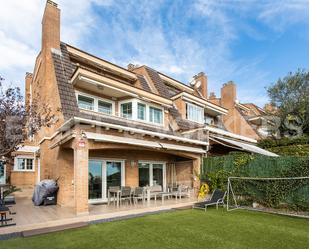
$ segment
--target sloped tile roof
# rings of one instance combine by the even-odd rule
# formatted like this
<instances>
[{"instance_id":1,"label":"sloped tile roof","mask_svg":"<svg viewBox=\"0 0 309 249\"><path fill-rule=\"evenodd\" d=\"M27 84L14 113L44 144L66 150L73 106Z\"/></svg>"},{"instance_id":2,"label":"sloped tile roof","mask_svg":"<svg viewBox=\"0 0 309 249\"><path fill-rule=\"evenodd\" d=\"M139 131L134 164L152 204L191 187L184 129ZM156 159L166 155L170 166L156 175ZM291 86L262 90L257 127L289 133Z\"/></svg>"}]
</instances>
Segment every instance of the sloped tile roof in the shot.
<instances>
[{"instance_id":1,"label":"sloped tile roof","mask_svg":"<svg viewBox=\"0 0 309 249\"><path fill-rule=\"evenodd\" d=\"M149 85L148 84L146 80L143 75L137 75L139 81L143 90L150 92L152 92Z\"/></svg>"},{"instance_id":2,"label":"sloped tile roof","mask_svg":"<svg viewBox=\"0 0 309 249\"><path fill-rule=\"evenodd\" d=\"M170 108L169 107L169 112L173 117L177 124L181 130L187 130L199 128L204 127L204 125L189 121L182 118L181 115L178 110L174 107Z\"/></svg>"},{"instance_id":3,"label":"sloped tile roof","mask_svg":"<svg viewBox=\"0 0 309 249\"><path fill-rule=\"evenodd\" d=\"M62 112L64 116L65 120L75 116L79 113L79 108L78 110L77 102L72 84L69 81L73 72L75 69L75 67L70 61L67 50L65 44L61 44L61 53L52 52L52 56L54 64L55 72L60 98Z\"/></svg>"},{"instance_id":4,"label":"sloped tile roof","mask_svg":"<svg viewBox=\"0 0 309 249\"><path fill-rule=\"evenodd\" d=\"M160 96L161 95L162 97L169 98L172 96L169 93L168 89L159 75L155 70L146 66L145 68L148 74L156 88Z\"/></svg>"}]
</instances>

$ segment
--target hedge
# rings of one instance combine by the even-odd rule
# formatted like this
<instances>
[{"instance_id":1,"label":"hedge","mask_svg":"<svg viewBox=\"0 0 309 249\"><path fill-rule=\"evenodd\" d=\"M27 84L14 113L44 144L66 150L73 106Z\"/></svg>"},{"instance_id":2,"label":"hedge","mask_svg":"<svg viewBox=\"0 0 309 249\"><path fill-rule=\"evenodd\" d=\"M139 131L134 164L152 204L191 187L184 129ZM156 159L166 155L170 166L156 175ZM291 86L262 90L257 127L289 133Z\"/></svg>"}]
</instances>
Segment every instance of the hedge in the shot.
<instances>
[{"instance_id":1,"label":"hedge","mask_svg":"<svg viewBox=\"0 0 309 249\"><path fill-rule=\"evenodd\" d=\"M227 180L229 176L256 177L292 177L309 176L309 157L286 156L276 157L270 157L258 155L252 155L245 153L231 153L225 156L204 158L201 173L201 180L205 181L209 184L211 189L219 188L225 190L227 186ZM279 208L283 206L289 209L298 210L309 210L309 179L305 180L290 180L261 182L255 181L240 181L235 183L234 190L240 194L246 194L245 200L251 202L257 202L267 207Z\"/></svg>"},{"instance_id":2,"label":"hedge","mask_svg":"<svg viewBox=\"0 0 309 249\"><path fill-rule=\"evenodd\" d=\"M258 146L265 149L275 147L293 145L309 145L309 136L301 136L303 137L291 138L287 137L280 139L274 140L276 139L265 139L258 142Z\"/></svg>"}]
</instances>

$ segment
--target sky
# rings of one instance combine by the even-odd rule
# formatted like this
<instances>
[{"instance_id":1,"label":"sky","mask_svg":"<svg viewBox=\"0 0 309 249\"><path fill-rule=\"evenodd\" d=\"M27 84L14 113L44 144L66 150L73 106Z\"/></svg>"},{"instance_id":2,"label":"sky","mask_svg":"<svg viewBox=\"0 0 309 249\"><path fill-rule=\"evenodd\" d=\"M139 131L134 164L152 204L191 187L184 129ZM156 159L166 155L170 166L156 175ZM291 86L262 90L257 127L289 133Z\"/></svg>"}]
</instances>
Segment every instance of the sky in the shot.
<instances>
[{"instance_id":1,"label":"sky","mask_svg":"<svg viewBox=\"0 0 309 249\"><path fill-rule=\"evenodd\" d=\"M215 92L219 97L221 85L231 79L237 84L238 100L243 103L250 102L263 106L268 100L265 88L291 72L295 72L298 68L309 70L309 0L273 0L267 1L259 0L147 0L55 0L61 10L61 40L124 67L131 63L141 65L145 64L187 84L198 72L204 72L208 77L208 92ZM1 0L0 27L0 75L5 79L5 83L24 88L24 80L25 72L32 72L35 60L41 45L41 21L46 0Z\"/></svg>"}]
</instances>

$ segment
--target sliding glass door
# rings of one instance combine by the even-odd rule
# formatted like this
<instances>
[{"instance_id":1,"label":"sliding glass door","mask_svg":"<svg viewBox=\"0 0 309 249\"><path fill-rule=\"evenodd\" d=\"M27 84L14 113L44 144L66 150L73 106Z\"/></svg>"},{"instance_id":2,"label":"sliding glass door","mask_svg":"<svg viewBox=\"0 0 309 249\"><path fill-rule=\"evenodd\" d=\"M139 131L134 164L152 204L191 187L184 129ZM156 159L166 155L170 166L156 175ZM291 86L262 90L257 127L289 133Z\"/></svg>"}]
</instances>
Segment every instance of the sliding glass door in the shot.
<instances>
[{"instance_id":1,"label":"sliding glass door","mask_svg":"<svg viewBox=\"0 0 309 249\"><path fill-rule=\"evenodd\" d=\"M89 162L89 175L88 177L89 199L101 199L102 197L102 163L101 161L91 160Z\"/></svg>"},{"instance_id":2,"label":"sliding glass door","mask_svg":"<svg viewBox=\"0 0 309 249\"><path fill-rule=\"evenodd\" d=\"M139 169L138 168L139 176L139 186L143 187L146 186L153 186L158 185L162 186L163 190L167 189L166 188L166 170L165 163L157 162L148 162L140 161L138 165Z\"/></svg>"},{"instance_id":3,"label":"sliding glass door","mask_svg":"<svg viewBox=\"0 0 309 249\"><path fill-rule=\"evenodd\" d=\"M124 160L112 160L94 159L90 159L89 162L89 173L88 180L89 196L89 200L94 202L97 201L107 201L107 192L110 186L118 186L120 187L125 185Z\"/></svg>"}]
</instances>

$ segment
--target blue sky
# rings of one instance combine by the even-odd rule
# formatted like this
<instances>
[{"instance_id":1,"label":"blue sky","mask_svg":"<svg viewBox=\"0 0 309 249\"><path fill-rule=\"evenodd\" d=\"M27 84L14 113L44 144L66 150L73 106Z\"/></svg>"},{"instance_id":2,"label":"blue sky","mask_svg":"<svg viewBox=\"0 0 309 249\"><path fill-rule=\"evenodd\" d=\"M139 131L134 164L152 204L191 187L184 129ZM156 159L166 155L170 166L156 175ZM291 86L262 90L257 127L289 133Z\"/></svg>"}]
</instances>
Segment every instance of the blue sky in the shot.
<instances>
[{"instance_id":1,"label":"blue sky","mask_svg":"<svg viewBox=\"0 0 309 249\"><path fill-rule=\"evenodd\" d=\"M61 39L67 42L125 67L129 63L146 64L185 83L190 81L192 76L203 70L209 77L209 90L219 95L221 85L231 79L237 84L238 98L241 102L253 102L262 106L268 101L265 87L298 68L309 69L309 0L287 1L254 1L249 1L173 0L140 1L84 0L57 0L62 13ZM33 70L34 60L40 48L40 28L45 0L29 0L25 1L12 0L3 2L0 20L0 53L3 57L0 61L0 73L7 81L23 87L24 72Z\"/></svg>"}]
</instances>

